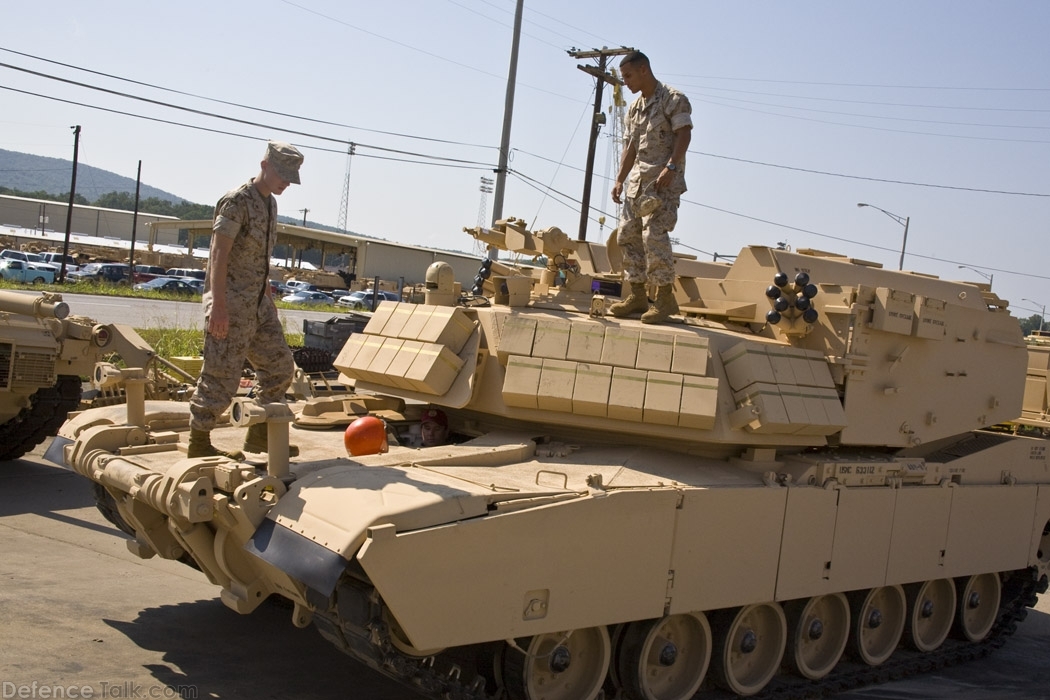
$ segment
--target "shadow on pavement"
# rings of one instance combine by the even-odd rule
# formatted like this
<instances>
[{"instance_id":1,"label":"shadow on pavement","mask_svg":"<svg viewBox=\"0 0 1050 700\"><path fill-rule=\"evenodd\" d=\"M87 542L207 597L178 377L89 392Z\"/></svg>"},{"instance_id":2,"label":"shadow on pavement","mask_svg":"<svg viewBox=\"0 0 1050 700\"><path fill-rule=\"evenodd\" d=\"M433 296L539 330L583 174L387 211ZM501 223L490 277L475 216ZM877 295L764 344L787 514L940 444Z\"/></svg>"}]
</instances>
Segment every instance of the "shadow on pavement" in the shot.
<instances>
[{"instance_id":1,"label":"shadow on pavement","mask_svg":"<svg viewBox=\"0 0 1050 700\"><path fill-rule=\"evenodd\" d=\"M271 601L266 602L250 615L242 616L228 609L218 600L199 600L142 610L133 622L103 620L106 624L123 634L140 647L162 653L165 664L148 666L149 670L158 681L174 688L195 686L198 698L228 699L295 698L299 700L345 700L349 697L388 700L418 697L408 689L382 676L340 652L321 637L315 628L298 629L291 624L291 610Z\"/></svg>"}]
</instances>

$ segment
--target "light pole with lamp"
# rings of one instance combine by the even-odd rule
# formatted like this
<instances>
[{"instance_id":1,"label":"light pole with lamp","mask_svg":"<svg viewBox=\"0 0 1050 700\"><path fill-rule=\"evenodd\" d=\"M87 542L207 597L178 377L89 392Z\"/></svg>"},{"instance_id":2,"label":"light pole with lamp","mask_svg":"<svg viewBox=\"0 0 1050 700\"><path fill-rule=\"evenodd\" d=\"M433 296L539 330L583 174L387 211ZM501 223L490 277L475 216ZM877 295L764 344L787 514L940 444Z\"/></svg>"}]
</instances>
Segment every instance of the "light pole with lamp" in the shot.
<instances>
[{"instance_id":1,"label":"light pole with lamp","mask_svg":"<svg viewBox=\"0 0 1050 700\"><path fill-rule=\"evenodd\" d=\"M993 282L994 274L985 273L982 271L972 267L965 265L958 265L958 269L967 269L977 273L983 277L988 280L989 288L991 287Z\"/></svg>"},{"instance_id":2,"label":"light pole with lamp","mask_svg":"<svg viewBox=\"0 0 1050 700\"><path fill-rule=\"evenodd\" d=\"M879 207L865 203L857 203L857 207L870 207L880 211L896 221L904 227L904 232L899 266L899 270L903 270L903 265L905 254L910 217L902 217Z\"/></svg>"},{"instance_id":3,"label":"light pole with lamp","mask_svg":"<svg viewBox=\"0 0 1050 700\"><path fill-rule=\"evenodd\" d=\"M1022 301L1026 301L1040 307L1041 309L1039 332L1042 333L1044 326L1046 304L1041 304L1033 300L1026 298L1022 298Z\"/></svg>"}]
</instances>

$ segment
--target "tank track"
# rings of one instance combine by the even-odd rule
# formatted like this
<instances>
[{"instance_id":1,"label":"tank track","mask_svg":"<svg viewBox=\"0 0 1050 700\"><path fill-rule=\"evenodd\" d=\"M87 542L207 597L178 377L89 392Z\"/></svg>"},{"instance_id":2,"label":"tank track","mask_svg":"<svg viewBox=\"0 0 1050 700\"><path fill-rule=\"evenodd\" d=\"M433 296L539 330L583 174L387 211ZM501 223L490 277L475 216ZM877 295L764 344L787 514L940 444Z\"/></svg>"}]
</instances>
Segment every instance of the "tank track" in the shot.
<instances>
[{"instance_id":1,"label":"tank track","mask_svg":"<svg viewBox=\"0 0 1050 700\"><path fill-rule=\"evenodd\" d=\"M381 604L375 591L361 581L344 579L331 600L316 601L314 622L323 636L344 652L385 675L406 685L422 695L443 700L503 700L502 691L497 691L494 678L475 674L484 664L472 664L483 657L491 659L498 645L480 645L451 650L423 659L408 656L399 652L390 637L390 630L382 619ZM826 697L866 686L918 676L986 656L1002 646L1035 604L1038 594L1047 591L1047 578L1037 579L1032 571L1020 570L1004 575L1001 601L997 619L989 635L982 642L972 643L950 637L936 651L923 653L908 649L902 644L888 661L875 668L846 658L824 679L813 681L784 672L779 674L759 693L750 697L765 700L797 700ZM713 686L710 673L694 700L721 700L738 696ZM604 700L614 700L615 696L606 694Z\"/></svg>"},{"instance_id":2,"label":"tank track","mask_svg":"<svg viewBox=\"0 0 1050 700\"><path fill-rule=\"evenodd\" d=\"M54 435L65 421L69 412L76 410L79 406L82 382L78 376L60 375L53 386L39 389L30 397L31 404L16 416L0 426L0 461L14 460L19 458L41 443L47 438Z\"/></svg>"},{"instance_id":3,"label":"tank track","mask_svg":"<svg viewBox=\"0 0 1050 700\"><path fill-rule=\"evenodd\" d=\"M126 522L119 512L115 499L103 485L97 482L92 481L91 485L97 509L105 519L124 533L133 539L136 537L136 533L132 526Z\"/></svg>"}]
</instances>

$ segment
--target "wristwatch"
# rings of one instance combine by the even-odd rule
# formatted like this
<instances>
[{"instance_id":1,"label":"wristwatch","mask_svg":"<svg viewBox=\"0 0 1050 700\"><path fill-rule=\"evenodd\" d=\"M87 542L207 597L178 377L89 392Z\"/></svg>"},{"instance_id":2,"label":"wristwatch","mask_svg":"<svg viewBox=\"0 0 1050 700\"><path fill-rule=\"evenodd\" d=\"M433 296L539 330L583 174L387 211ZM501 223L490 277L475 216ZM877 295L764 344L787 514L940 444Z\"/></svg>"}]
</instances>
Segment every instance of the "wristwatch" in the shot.
<instances>
[{"instance_id":1,"label":"wristwatch","mask_svg":"<svg viewBox=\"0 0 1050 700\"><path fill-rule=\"evenodd\" d=\"M669 162L666 164L666 168L671 171L676 171L677 168L674 162Z\"/></svg>"}]
</instances>

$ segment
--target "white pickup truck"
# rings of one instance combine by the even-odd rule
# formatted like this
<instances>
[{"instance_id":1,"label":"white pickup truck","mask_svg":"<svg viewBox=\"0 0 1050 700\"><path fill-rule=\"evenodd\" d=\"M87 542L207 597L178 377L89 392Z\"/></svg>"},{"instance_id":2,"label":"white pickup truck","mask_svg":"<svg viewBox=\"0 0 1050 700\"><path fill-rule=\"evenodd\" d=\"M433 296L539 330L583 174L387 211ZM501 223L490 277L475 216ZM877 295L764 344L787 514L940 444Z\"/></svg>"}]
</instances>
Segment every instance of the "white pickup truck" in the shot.
<instances>
[{"instance_id":1,"label":"white pickup truck","mask_svg":"<svg viewBox=\"0 0 1050 700\"><path fill-rule=\"evenodd\" d=\"M64 256L66 263L66 272L77 271L79 268L73 255L65 255L55 252L46 252L39 254L44 263L45 262L60 270L62 262Z\"/></svg>"},{"instance_id":2,"label":"white pickup truck","mask_svg":"<svg viewBox=\"0 0 1050 700\"><path fill-rule=\"evenodd\" d=\"M49 284L54 282L54 271L38 267L33 263L3 257L0 261L0 278L14 282L38 284Z\"/></svg>"}]
</instances>

